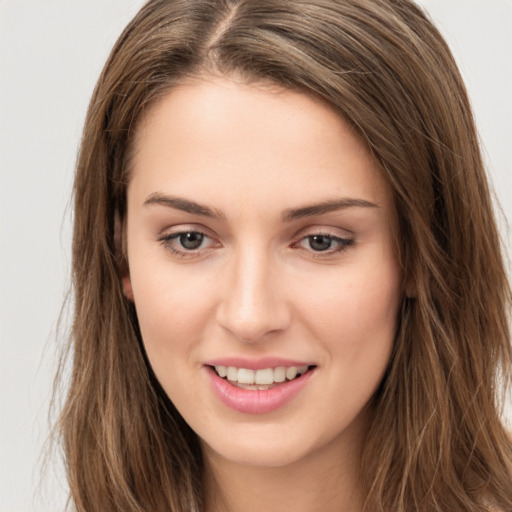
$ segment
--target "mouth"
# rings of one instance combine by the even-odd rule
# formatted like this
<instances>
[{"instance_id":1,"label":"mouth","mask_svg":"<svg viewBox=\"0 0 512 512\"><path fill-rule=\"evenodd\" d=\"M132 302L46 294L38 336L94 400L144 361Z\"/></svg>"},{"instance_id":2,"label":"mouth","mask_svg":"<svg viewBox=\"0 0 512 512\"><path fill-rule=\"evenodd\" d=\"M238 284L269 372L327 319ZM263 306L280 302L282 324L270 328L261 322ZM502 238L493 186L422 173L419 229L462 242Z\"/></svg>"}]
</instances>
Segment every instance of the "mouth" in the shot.
<instances>
[{"instance_id":1,"label":"mouth","mask_svg":"<svg viewBox=\"0 0 512 512\"><path fill-rule=\"evenodd\" d=\"M256 370L231 366L216 365L210 367L220 378L226 381L233 386L248 390L257 390L261 391L268 390L298 379L316 367L315 365L292 366L286 367L282 366L265 368Z\"/></svg>"}]
</instances>

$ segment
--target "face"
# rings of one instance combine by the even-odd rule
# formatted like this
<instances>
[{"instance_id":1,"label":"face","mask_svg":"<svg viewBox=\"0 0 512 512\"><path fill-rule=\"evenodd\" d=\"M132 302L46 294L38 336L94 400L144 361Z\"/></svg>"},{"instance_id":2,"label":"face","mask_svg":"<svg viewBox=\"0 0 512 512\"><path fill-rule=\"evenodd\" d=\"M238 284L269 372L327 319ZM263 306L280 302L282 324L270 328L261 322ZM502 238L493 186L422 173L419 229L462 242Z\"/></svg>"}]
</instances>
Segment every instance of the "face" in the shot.
<instances>
[{"instance_id":1,"label":"face","mask_svg":"<svg viewBox=\"0 0 512 512\"><path fill-rule=\"evenodd\" d=\"M244 85L225 79L210 79L177 86L152 109L139 128L128 195L128 210L125 228L129 274L123 278L126 294L134 301L148 358L164 390L201 440L204 452L241 465L283 466L354 441L365 426L367 404L382 379L392 351L401 292L401 274L392 244L393 216L392 201L375 162L344 121L326 105L306 95L262 84Z\"/></svg>"}]
</instances>

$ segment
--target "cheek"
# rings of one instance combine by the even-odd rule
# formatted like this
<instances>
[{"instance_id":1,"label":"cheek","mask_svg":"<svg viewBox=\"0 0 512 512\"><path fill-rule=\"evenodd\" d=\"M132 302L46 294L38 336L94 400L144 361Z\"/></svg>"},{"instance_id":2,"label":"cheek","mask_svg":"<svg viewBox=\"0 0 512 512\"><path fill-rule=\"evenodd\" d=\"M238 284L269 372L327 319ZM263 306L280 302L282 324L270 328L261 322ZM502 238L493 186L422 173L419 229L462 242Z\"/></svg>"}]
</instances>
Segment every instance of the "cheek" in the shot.
<instances>
[{"instance_id":1,"label":"cheek","mask_svg":"<svg viewBox=\"0 0 512 512\"><path fill-rule=\"evenodd\" d=\"M341 276L336 282L330 281L322 289L318 289L314 299L310 302L308 316L310 324L318 339L322 340L331 354L342 356L342 361L349 361L353 363L359 358L376 361L388 357L395 337L400 298L399 281L399 271L393 266L377 266L372 270L355 268Z\"/></svg>"},{"instance_id":2,"label":"cheek","mask_svg":"<svg viewBox=\"0 0 512 512\"><path fill-rule=\"evenodd\" d=\"M387 279L385 274L380 273L380 280L375 281L373 276L355 277L345 283L345 287L332 296L328 306L318 309L315 325L315 336L322 343L326 357L325 363L326 375L326 391L325 406L330 408L331 420L335 428L344 428L349 420L354 419L362 412L381 382L389 363L395 339L399 304L399 292L395 279Z\"/></svg>"},{"instance_id":3,"label":"cheek","mask_svg":"<svg viewBox=\"0 0 512 512\"><path fill-rule=\"evenodd\" d=\"M143 341L150 360L156 372L159 362L165 360L167 365L177 363L176 355L182 355L193 350L201 341L204 336L204 329L212 315L212 294L206 290L214 290L213 286L206 286L204 279L189 273L183 273L167 264L158 262L147 262L140 268L135 265L131 268L132 283L136 308Z\"/></svg>"}]
</instances>

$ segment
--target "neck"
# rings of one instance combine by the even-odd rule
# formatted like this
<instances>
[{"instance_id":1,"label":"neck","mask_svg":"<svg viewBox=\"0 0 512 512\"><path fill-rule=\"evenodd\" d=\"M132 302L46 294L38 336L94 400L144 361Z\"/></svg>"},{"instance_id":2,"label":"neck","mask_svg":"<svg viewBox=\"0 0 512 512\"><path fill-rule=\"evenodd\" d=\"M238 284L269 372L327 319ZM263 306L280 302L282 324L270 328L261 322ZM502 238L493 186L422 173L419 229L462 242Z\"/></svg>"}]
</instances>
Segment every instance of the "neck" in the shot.
<instances>
[{"instance_id":1,"label":"neck","mask_svg":"<svg viewBox=\"0 0 512 512\"><path fill-rule=\"evenodd\" d=\"M205 512L280 512L291 509L295 512L312 512L320 510L324 512L361 512L363 502L360 472L362 441L360 432L355 436L348 436L344 433L344 443L338 438L296 461L277 467L263 467L244 465L223 458L207 446L203 446L205 465Z\"/></svg>"}]
</instances>

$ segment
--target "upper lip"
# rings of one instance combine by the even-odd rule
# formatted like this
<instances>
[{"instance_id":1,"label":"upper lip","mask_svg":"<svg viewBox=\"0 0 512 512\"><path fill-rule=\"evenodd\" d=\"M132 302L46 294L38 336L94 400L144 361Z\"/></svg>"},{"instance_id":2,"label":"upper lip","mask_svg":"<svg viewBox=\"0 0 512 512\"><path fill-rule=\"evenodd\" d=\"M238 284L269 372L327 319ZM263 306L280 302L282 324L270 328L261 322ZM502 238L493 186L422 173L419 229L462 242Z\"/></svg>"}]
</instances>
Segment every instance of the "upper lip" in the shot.
<instances>
[{"instance_id":1,"label":"upper lip","mask_svg":"<svg viewBox=\"0 0 512 512\"><path fill-rule=\"evenodd\" d=\"M257 358L231 357L225 357L213 359L205 362L205 365L210 366L221 366L241 368L256 370L263 369L281 367L292 367L311 366L314 364L309 361L302 361L282 358L280 357L268 357Z\"/></svg>"}]
</instances>

